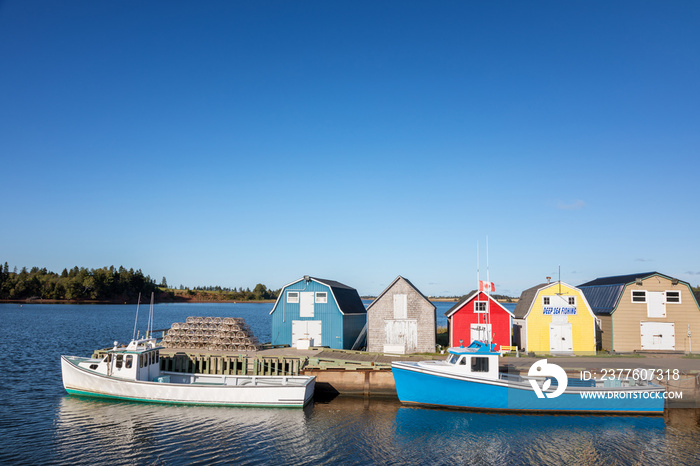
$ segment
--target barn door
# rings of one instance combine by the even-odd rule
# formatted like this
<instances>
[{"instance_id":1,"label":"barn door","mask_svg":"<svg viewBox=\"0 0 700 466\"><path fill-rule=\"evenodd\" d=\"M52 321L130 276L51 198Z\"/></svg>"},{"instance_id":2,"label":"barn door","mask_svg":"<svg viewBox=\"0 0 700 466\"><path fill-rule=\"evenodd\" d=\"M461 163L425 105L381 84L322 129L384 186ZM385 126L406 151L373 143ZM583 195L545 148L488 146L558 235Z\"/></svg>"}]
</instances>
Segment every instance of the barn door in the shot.
<instances>
[{"instance_id":1,"label":"barn door","mask_svg":"<svg viewBox=\"0 0 700 466\"><path fill-rule=\"evenodd\" d=\"M399 347L403 348L403 353L412 353L417 351L417 320L386 320L385 323L385 353L388 347L388 352L399 352Z\"/></svg>"},{"instance_id":2,"label":"barn door","mask_svg":"<svg viewBox=\"0 0 700 466\"><path fill-rule=\"evenodd\" d=\"M675 350L675 323L649 322L641 322L641 349L644 350L671 351Z\"/></svg>"},{"instance_id":3,"label":"barn door","mask_svg":"<svg viewBox=\"0 0 700 466\"><path fill-rule=\"evenodd\" d=\"M300 292L300 317L314 317L314 298L315 292Z\"/></svg>"},{"instance_id":4,"label":"barn door","mask_svg":"<svg viewBox=\"0 0 700 466\"><path fill-rule=\"evenodd\" d=\"M550 325L550 352L573 352L572 335L572 323L554 323Z\"/></svg>"},{"instance_id":5,"label":"barn door","mask_svg":"<svg viewBox=\"0 0 700 466\"><path fill-rule=\"evenodd\" d=\"M649 318L662 318L666 317L665 298L665 293L661 292L655 292L647 291L646 295L647 303L647 312Z\"/></svg>"},{"instance_id":6,"label":"barn door","mask_svg":"<svg viewBox=\"0 0 700 466\"><path fill-rule=\"evenodd\" d=\"M292 346L296 345L297 340L302 339L311 339L310 346L322 346L322 321L304 321L296 320L292 322Z\"/></svg>"}]
</instances>

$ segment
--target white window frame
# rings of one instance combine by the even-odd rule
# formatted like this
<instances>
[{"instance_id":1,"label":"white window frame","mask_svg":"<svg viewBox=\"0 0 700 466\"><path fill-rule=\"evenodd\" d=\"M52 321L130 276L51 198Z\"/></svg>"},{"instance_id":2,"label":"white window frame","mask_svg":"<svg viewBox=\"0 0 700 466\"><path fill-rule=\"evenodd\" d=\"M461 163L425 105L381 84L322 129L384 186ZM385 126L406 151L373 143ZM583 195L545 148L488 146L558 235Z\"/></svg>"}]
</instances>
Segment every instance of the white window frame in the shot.
<instances>
[{"instance_id":1,"label":"white window frame","mask_svg":"<svg viewBox=\"0 0 700 466\"><path fill-rule=\"evenodd\" d=\"M486 313L487 311L487 302L485 301L475 301L474 306L474 312L477 313ZM478 308L483 307L483 310Z\"/></svg>"},{"instance_id":2,"label":"white window frame","mask_svg":"<svg viewBox=\"0 0 700 466\"><path fill-rule=\"evenodd\" d=\"M298 291L289 291L287 292L286 301L288 303L298 303L300 302L299 293Z\"/></svg>"},{"instance_id":3,"label":"white window frame","mask_svg":"<svg viewBox=\"0 0 700 466\"><path fill-rule=\"evenodd\" d=\"M646 290L631 290L631 302L634 303L639 303L639 304L643 303L647 303L647 301ZM635 293L639 293L643 294L643 299L641 300L635 300Z\"/></svg>"},{"instance_id":4,"label":"white window frame","mask_svg":"<svg viewBox=\"0 0 700 466\"><path fill-rule=\"evenodd\" d=\"M665 301L666 303L675 304L680 304L682 303L681 298L681 291L679 290L666 290L665 293ZM671 301L667 298L669 298L669 293L676 294L677 294L677 301Z\"/></svg>"},{"instance_id":5,"label":"white window frame","mask_svg":"<svg viewBox=\"0 0 700 466\"><path fill-rule=\"evenodd\" d=\"M576 296L568 296L567 298L567 302L569 306L576 306Z\"/></svg>"},{"instance_id":6,"label":"white window frame","mask_svg":"<svg viewBox=\"0 0 700 466\"><path fill-rule=\"evenodd\" d=\"M543 296L543 306L547 306L551 305L551 301L550 296Z\"/></svg>"},{"instance_id":7,"label":"white window frame","mask_svg":"<svg viewBox=\"0 0 700 466\"><path fill-rule=\"evenodd\" d=\"M328 301L328 297L327 299L328 293L326 292L316 292L315 295L315 303L327 303Z\"/></svg>"}]
</instances>

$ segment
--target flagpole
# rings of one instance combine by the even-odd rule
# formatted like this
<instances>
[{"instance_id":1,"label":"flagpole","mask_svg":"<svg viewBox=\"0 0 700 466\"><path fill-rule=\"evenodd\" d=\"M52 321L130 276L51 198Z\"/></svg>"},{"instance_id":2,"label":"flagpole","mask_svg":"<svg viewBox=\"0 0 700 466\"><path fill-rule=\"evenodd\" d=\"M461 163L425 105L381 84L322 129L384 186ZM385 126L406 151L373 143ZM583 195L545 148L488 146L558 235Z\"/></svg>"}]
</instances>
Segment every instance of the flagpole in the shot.
<instances>
[{"instance_id":1,"label":"flagpole","mask_svg":"<svg viewBox=\"0 0 700 466\"><path fill-rule=\"evenodd\" d=\"M487 267L487 282L489 285L486 292L487 297L486 306L486 314L487 336L487 344L490 344L491 340L491 332L488 327L490 323L490 294L489 296L490 286L489 265L488 242L488 235L486 238L486 245L487 249L486 253Z\"/></svg>"},{"instance_id":2,"label":"flagpole","mask_svg":"<svg viewBox=\"0 0 700 466\"><path fill-rule=\"evenodd\" d=\"M477 289L476 300L474 306L478 306L480 294L480 272L479 249L479 242L477 239ZM477 316L477 324L481 324L481 316L479 313Z\"/></svg>"}]
</instances>

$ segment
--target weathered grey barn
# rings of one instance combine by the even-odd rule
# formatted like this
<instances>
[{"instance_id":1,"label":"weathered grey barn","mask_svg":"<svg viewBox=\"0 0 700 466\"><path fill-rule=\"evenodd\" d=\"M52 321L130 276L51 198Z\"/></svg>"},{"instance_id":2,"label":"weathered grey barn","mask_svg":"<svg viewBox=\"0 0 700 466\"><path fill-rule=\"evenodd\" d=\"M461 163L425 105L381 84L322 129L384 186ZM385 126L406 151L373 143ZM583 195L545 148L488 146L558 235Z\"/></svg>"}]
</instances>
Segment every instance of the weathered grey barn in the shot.
<instances>
[{"instance_id":1,"label":"weathered grey barn","mask_svg":"<svg viewBox=\"0 0 700 466\"><path fill-rule=\"evenodd\" d=\"M367 352L396 353L403 354L425 352L434 352L436 344L436 307L408 280L399 276L367 307Z\"/></svg>"}]
</instances>

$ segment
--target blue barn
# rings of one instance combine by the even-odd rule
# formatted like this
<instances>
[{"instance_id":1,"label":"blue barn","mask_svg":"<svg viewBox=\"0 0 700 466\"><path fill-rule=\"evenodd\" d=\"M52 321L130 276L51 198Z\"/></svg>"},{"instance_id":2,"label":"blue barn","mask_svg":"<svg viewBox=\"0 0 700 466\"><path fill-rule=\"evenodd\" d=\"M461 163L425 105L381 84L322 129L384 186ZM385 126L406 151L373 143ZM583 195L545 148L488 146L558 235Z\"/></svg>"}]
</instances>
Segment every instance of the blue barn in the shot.
<instances>
[{"instance_id":1,"label":"blue barn","mask_svg":"<svg viewBox=\"0 0 700 466\"><path fill-rule=\"evenodd\" d=\"M283 287L273 308L270 313L272 317L272 329L271 344L276 345L286 345L296 346L298 339L309 339L311 346L322 346L338 349L351 349L365 326L367 314L357 290L335 281L304 276L304 277Z\"/></svg>"}]
</instances>

